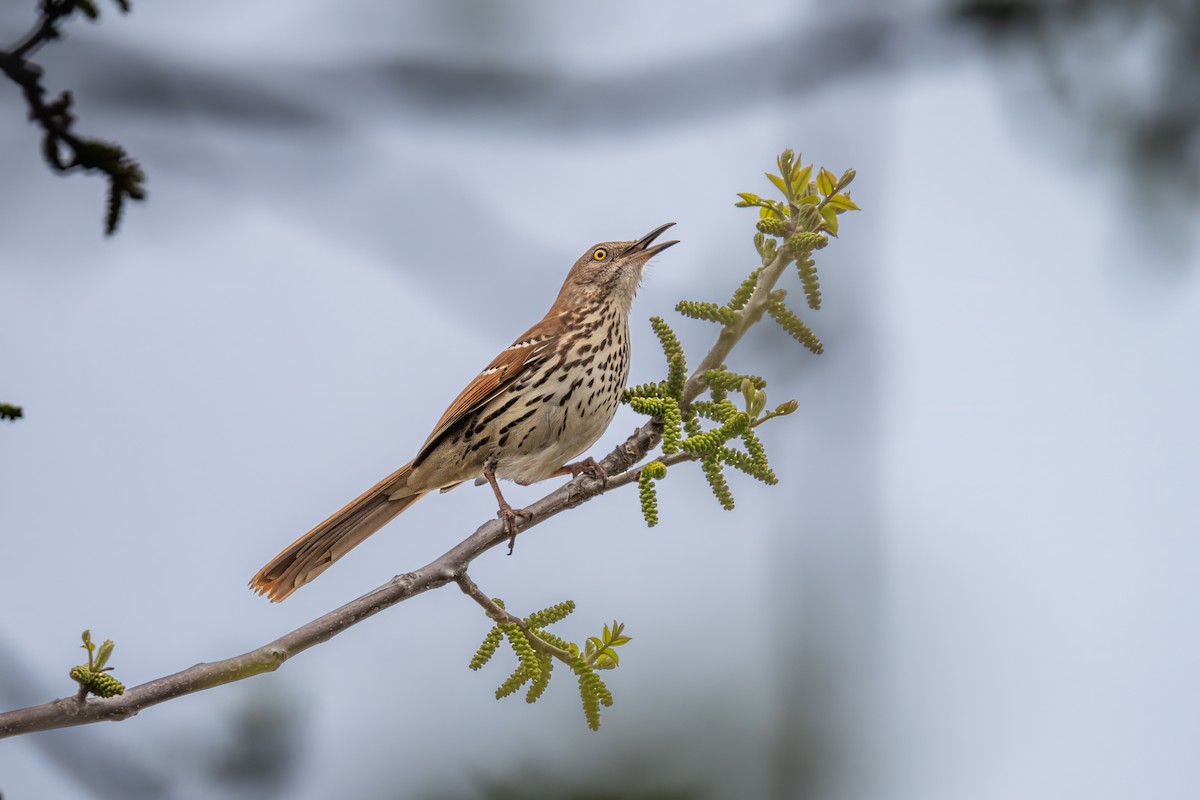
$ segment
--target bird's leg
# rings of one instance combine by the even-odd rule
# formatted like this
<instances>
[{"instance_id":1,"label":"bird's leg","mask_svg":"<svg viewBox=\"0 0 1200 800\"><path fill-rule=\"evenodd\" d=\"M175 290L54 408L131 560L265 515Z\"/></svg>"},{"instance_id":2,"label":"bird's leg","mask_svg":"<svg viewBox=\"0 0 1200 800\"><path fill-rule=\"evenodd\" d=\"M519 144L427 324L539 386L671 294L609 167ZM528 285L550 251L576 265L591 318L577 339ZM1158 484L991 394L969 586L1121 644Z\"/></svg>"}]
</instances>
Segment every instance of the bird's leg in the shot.
<instances>
[{"instance_id":1,"label":"bird's leg","mask_svg":"<svg viewBox=\"0 0 1200 800\"><path fill-rule=\"evenodd\" d=\"M606 471L601 464L591 457L588 457L582 460L565 465L555 472L552 477L570 474L572 478L576 477L581 474L585 474L591 478L605 482L607 481L608 476Z\"/></svg>"},{"instance_id":2,"label":"bird's leg","mask_svg":"<svg viewBox=\"0 0 1200 800\"><path fill-rule=\"evenodd\" d=\"M504 527L509 536L509 555L511 555L515 546L515 540L518 532L517 523L518 518L530 519L534 515L530 511L523 509L513 510L503 496L495 475L495 463L489 459L484 465L483 474L495 494L499 507L497 516L503 521Z\"/></svg>"}]
</instances>

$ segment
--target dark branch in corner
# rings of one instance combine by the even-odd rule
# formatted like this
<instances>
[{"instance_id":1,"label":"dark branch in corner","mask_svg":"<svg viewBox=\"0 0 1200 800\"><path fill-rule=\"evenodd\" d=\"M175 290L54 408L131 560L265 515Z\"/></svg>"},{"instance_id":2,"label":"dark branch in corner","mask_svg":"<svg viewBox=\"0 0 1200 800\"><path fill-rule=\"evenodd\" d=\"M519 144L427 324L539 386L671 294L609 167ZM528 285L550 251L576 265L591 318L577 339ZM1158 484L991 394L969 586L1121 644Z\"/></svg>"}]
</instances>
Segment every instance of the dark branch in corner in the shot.
<instances>
[{"instance_id":1,"label":"dark branch in corner","mask_svg":"<svg viewBox=\"0 0 1200 800\"><path fill-rule=\"evenodd\" d=\"M92 0L40 0L40 20L27 35L10 49L0 51L0 71L20 87L29 107L29 118L40 126L44 133L42 150L44 159L53 170L64 173L79 169L101 172L108 176L109 188L105 221L105 235L112 235L119 225L125 199L142 200L146 196L144 172L119 144L99 139L83 137L73 131L75 117L71 110L72 100L70 92L65 91L49 102L42 81L43 69L27 59L41 46L62 36L60 24L78 10L91 20L98 18L99 11ZM129 11L129 0L114 0L121 12Z\"/></svg>"}]
</instances>

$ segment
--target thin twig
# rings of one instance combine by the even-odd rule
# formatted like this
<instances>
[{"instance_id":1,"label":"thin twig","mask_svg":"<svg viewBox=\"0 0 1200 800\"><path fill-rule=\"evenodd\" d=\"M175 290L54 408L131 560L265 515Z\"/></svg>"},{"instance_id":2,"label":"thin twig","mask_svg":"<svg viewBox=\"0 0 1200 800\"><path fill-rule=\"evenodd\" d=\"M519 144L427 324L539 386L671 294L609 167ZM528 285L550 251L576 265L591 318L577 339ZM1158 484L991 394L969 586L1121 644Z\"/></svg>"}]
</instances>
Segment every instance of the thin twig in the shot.
<instances>
[{"instance_id":1,"label":"thin twig","mask_svg":"<svg viewBox=\"0 0 1200 800\"><path fill-rule=\"evenodd\" d=\"M514 624L520 628L535 649L557 658L567 664L571 664L575 661L571 653L547 642L532 632L524 619L509 612L487 596L467 574L463 573L456 580L463 592L483 607L489 618L499 623Z\"/></svg>"}]
</instances>

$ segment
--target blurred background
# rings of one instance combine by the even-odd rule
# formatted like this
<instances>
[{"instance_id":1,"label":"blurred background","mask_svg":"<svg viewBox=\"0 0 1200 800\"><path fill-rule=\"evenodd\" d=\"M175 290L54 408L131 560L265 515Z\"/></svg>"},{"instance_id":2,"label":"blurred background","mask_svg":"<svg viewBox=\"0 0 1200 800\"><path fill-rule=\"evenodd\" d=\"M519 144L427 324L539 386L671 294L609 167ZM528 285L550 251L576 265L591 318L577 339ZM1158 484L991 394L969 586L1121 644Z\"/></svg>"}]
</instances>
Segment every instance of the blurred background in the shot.
<instances>
[{"instance_id":1,"label":"blurred background","mask_svg":"<svg viewBox=\"0 0 1200 800\"><path fill-rule=\"evenodd\" d=\"M1135 0L681 3L302 0L284 6L215 1L145 4L91 26L78 19L37 56L51 91L74 90L80 132L121 142L149 173L149 202L129 206L118 236L102 238L103 181L49 173L17 87L0 81L0 401L23 404L27 418L0 426L0 707L13 708L68 694L81 630L116 640L115 673L129 685L252 648L443 552L496 512L491 492L468 487L424 501L282 606L271 606L243 587L281 547L410 457L460 386L548 308L570 263L594 241L633 238L670 219L682 244L656 259L635 305L633 384L659 378L663 359L645 318L667 315L697 359L715 330L672 313L679 298L723 301L754 264L752 212L733 208L736 191L769 192L762 173L785 146L838 173L855 166L858 212L842 217L842 239L819 254L825 308L806 317L827 348L815 358L768 323L753 331L730 365L767 376L772 403L796 397L801 411L763 431L781 486L731 476L738 509L722 513L697 468L677 468L660 487L661 525L646 529L633 491L615 492L537 528L510 559L492 550L471 571L485 591L526 612L572 597L579 610L557 629L579 641L616 616L634 639L607 680L617 699L598 734L586 730L575 687L560 675L537 706L492 699L512 656L475 674L465 666L490 623L455 590L426 593L291 661L278 673L177 700L125 722L13 738L0 744L3 798L887 798L1193 797L1200 791L1200 647L1197 636L1200 291L1196 242L1200 165L1200 4ZM6 0L0 7L0 45L15 42L36 20L35 0ZM606 452L639 422L626 408L594 452ZM509 489L524 504L554 486Z\"/></svg>"}]
</instances>

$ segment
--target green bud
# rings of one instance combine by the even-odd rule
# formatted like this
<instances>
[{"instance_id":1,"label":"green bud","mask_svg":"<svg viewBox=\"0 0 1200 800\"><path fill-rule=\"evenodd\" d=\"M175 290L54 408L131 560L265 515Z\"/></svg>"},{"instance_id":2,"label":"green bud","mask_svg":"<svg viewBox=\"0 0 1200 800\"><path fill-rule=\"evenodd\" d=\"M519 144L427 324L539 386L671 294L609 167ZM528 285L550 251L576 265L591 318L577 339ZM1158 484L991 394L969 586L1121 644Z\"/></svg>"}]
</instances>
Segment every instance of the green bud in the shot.
<instances>
[{"instance_id":1,"label":"green bud","mask_svg":"<svg viewBox=\"0 0 1200 800\"><path fill-rule=\"evenodd\" d=\"M822 249L828 245L828 237L820 233L809 231L800 231L789 238L788 242L789 246L795 254Z\"/></svg>"},{"instance_id":2,"label":"green bud","mask_svg":"<svg viewBox=\"0 0 1200 800\"><path fill-rule=\"evenodd\" d=\"M775 239L768 239L764 247L760 250L761 260L764 266L773 261L777 253L777 243Z\"/></svg>"},{"instance_id":3,"label":"green bud","mask_svg":"<svg viewBox=\"0 0 1200 800\"><path fill-rule=\"evenodd\" d=\"M756 392L749 405L749 415L753 418L757 418L764 410L767 399L765 392Z\"/></svg>"},{"instance_id":4,"label":"green bud","mask_svg":"<svg viewBox=\"0 0 1200 800\"><path fill-rule=\"evenodd\" d=\"M122 683L112 676L106 673L94 673L92 677L91 684L88 688L94 694L102 698L109 698L120 695L124 693L124 687Z\"/></svg>"},{"instance_id":5,"label":"green bud","mask_svg":"<svg viewBox=\"0 0 1200 800\"><path fill-rule=\"evenodd\" d=\"M790 232L787 222L781 219L777 219L773 217L768 217L759 220L756 226L759 231L765 234L773 236L787 236Z\"/></svg>"}]
</instances>

